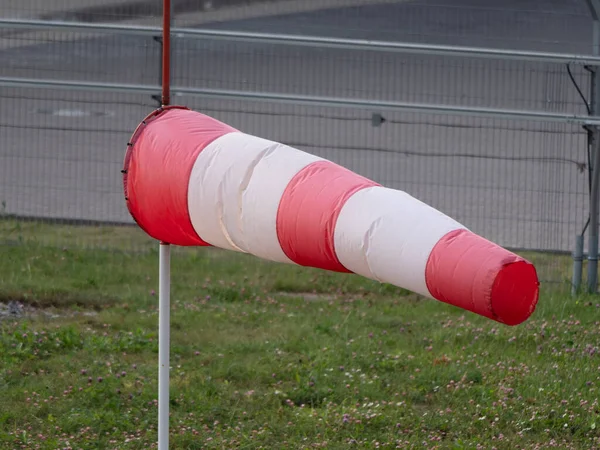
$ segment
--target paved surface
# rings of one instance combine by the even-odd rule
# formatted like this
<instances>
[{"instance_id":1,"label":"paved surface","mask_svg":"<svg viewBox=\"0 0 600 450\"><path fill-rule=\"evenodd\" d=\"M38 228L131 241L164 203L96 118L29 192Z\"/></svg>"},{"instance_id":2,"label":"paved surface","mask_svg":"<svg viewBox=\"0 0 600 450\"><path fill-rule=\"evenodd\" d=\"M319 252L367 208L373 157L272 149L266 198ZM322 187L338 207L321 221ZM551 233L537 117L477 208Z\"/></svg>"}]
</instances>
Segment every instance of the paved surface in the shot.
<instances>
[{"instance_id":1,"label":"paved surface","mask_svg":"<svg viewBox=\"0 0 600 450\"><path fill-rule=\"evenodd\" d=\"M348 110L185 98L174 98L175 102L206 112L245 131L284 142L331 159L391 187L402 189L438 208L487 237L507 246L570 250L574 235L585 223L587 174L580 169L586 163L585 136L577 126L416 114L383 114L388 121L378 128L371 125L372 110ZM359 52L212 41L188 41L176 43L174 81L177 85L306 94L584 113L581 102L563 67L552 65ZM130 222L122 197L120 172L125 145L133 129L155 104L148 96L0 88L0 197L6 213L87 220ZM584 2L528 0L503 2L503 9L491 9L498 1L429 0L379 4L300 12L209 23L211 27L260 31L519 48L588 53L591 35ZM126 83L157 83L159 54L155 42L131 36L79 37L55 42L53 34L45 34L45 41L31 41L21 35L1 40L0 75ZM583 88L586 79L581 68L572 68ZM183 16L190 24L195 16Z\"/></svg>"}]
</instances>

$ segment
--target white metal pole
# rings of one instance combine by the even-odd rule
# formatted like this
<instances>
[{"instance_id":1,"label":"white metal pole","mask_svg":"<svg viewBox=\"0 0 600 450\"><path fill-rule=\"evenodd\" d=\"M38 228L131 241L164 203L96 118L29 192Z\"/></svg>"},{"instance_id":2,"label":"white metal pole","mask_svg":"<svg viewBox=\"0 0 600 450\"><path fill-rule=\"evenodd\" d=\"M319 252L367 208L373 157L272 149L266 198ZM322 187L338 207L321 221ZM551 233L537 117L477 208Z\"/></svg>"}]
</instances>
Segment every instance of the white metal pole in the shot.
<instances>
[{"instance_id":1,"label":"white metal pole","mask_svg":"<svg viewBox=\"0 0 600 450\"><path fill-rule=\"evenodd\" d=\"M158 450L168 450L169 446L169 372L170 368L169 364L170 340L170 245L166 243L161 242L159 252L159 356L158 401Z\"/></svg>"},{"instance_id":2,"label":"white metal pole","mask_svg":"<svg viewBox=\"0 0 600 450\"><path fill-rule=\"evenodd\" d=\"M158 406L158 450L169 450L169 415L170 343L170 247L168 243L161 241L159 255L159 353ZM161 66L162 84L161 102L162 106L170 105L171 42L172 0L163 0L163 14Z\"/></svg>"}]
</instances>

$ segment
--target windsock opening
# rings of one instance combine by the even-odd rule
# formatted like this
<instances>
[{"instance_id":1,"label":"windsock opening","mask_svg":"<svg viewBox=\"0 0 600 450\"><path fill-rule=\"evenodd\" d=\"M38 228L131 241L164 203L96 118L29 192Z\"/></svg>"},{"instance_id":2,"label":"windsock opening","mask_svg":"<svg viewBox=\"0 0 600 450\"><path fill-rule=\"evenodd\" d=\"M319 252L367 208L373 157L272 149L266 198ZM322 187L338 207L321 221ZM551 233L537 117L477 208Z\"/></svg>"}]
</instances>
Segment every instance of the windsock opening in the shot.
<instances>
[{"instance_id":1,"label":"windsock opening","mask_svg":"<svg viewBox=\"0 0 600 450\"><path fill-rule=\"evenodd\" d=\"M208 246L209 244L199 237L191 223L188 207L188 180L196 159L202 150L215 139L237 130L209 117L193 111L186 107L173 105L160 108L148 115L137 127L128 144L122 172L126 204L131 215L136 222L147 234L155 239L171 244L183 246Z\"/></svg>"}]
</instances>

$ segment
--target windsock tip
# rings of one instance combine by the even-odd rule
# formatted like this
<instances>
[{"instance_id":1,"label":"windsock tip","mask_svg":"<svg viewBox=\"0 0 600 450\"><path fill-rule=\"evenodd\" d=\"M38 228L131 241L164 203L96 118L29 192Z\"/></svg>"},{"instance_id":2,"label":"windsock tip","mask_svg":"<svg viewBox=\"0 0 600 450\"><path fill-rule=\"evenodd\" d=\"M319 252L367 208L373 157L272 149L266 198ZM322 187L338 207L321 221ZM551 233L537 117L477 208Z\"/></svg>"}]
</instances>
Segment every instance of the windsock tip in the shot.
<instances>
[{"instance_id":1,"label":"windsock tip","mask_svg":"<svg viewBox=\"0 0 600 450\"><path fill-rule=\"evenodd\" d=\"M496 277L493 284L491 294L491 306L495 316L498 321L510 326L519 325L528 319L534 312L539 298L539 287L540 283L534 265L525 260L521 259L507 264L501 268Z\"/></svg>"}]
</instances>

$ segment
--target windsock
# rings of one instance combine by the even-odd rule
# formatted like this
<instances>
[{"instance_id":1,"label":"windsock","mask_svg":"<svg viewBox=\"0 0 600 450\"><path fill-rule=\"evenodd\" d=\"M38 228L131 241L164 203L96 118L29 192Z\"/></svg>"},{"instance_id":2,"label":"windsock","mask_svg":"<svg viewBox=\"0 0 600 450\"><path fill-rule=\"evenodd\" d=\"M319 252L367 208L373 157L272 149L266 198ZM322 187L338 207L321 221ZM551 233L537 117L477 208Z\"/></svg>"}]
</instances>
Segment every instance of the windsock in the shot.
<instances>
[{"instance_id":1,"label":"windsock","mask_svg":"<svg viewBox=\"0 0 600 450\"><path fill-rule=\"evenodd\" d=\"M521 324L532 314L538 301L539 283L535 267L523 258L479 236L448 216L402 191L387 188L330 161L283 144L247 134L217 120L180 105L155 110L138 126L129 142L122 171L126 204L132 217L147 234L160 241L179 246L212 246L253 255L267 260L355 274L397 286L509 325Z\"/></svg>"}]
</instances>

